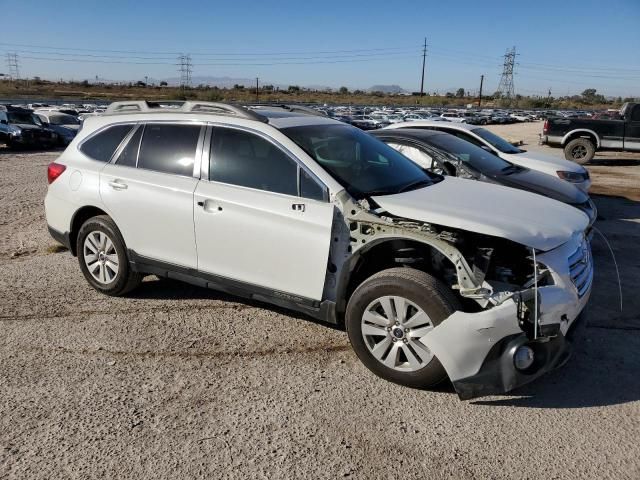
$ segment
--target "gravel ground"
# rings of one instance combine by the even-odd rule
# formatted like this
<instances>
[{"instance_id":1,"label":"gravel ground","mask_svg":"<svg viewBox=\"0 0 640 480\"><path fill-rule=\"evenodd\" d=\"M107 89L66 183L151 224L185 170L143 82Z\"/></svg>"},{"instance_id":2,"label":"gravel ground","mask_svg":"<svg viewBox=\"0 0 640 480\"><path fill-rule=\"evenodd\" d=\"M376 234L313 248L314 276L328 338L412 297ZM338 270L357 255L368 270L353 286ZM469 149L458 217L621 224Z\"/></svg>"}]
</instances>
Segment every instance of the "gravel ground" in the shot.
<instances>
[{"instance_id":1,"label":"gravel ground","mask_svg":"<svg viewBox=\"0 0 640 480\"><path fill-rule=\"evenodd\" d=\"M567 366L509 395L461 402L448 384L435 391L411 390L382 381L366 370L352 353L345 334L291 313L175 282L149 277L130 298L110 298L93 291L81 276L76 259L59 249L47 233L42 204L46 189L46 165L56 154L0 152L0 479L171 478L640 478L640 448L637 441L640 424L640 317L640 273L638 184L596 198L601 216L597 226L607 235L620 262L625 313L619 311L615 270L603 242L595 240L596 280L582 338ZM594 189L609 188L609 178L640 174L639 160L623 158L629 165L597 165ZM501 127L510 137L531 135L540 124Z\"/></svg>"}]
</instances>

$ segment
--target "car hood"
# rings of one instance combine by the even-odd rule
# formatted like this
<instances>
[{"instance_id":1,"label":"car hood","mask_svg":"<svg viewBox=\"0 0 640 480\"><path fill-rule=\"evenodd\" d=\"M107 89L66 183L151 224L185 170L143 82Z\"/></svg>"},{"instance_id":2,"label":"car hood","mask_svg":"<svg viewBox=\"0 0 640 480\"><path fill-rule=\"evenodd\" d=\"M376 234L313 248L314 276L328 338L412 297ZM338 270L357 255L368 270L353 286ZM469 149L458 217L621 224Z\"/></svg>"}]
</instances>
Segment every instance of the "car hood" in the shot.
<instances>
[{"instance_id":1,"label":"car hood","mask_svg":"<svg viewBox=\"0 0 640 480\"><path fill-rule=\"evenodd\" d=\"M535 170L523 169L522 170L511 174L497 174L494 176L490 176L504 185L522 189L548 197L565 203L577 205L585 203L588 199L588 195L574 184L565 181L559 178Z\"/></svg>"},{"instance_id":2,"label":"car hood","mask_svg":"<svg viewBox=\"0 0 640 480\"><path fill-rule=\"evenodd\" d=\"M542 171L551 175L557 176L557 171L567 171L579 173L585 173L586 169L582 166L574 162L549 155L537 152L526 151L526 152L515 154L504 153L500 152L499 156L504 159L526 167Z\"/></svg>"},{"instance_id":3,"label":"car hood","mask_svg":"<svg viewBox=\"0 0 640 480\"><path fill-rule=\"evenodd\" d=\"M574 233L584 231L588 225L588 218L585 214L573 207L539 195L506 187L452 177L447 177L442 181L424 188L392 195L374 196L373 200L387 212L400 217L503 238L544 251L552 249L568 241Z\"/></svg>"}]
</instances>

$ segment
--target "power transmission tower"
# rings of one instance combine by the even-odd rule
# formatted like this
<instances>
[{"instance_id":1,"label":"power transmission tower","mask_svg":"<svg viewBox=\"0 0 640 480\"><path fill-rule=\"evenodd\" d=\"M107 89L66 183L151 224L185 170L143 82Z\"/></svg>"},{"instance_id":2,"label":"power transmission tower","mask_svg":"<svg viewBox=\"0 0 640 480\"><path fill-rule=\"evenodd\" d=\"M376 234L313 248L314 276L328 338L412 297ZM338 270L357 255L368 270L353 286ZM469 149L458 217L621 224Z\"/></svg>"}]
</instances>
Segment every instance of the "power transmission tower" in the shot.
<instances>
[{"instance_id":1,"label":"power transmission tower","mask_svg":"<svg viewBox=\"0 0 640 480\"><path fill-rule=\"evenodd\" d=\"M427 40L425 36L422 54L422 73L421 80L420 96L421 98L424 94L424 83L425 69L427 50Z\"/></svg>"},{"instance_id":2,"label":"power transmission tower","mask_svg":"<svg viewBox=\"0 0 640 480\"><path fill-rule=\"evenodd\" d=\"M503 100L505 106L511 106L511 102L515 102L515 95L513 78L516 55L516 48L515 46L507 50L504 56L503 70L497 92L498 92Z\"/></svg>"},{"instance_id":3,"label":"power transmission tower","mask_svg":"<svg viewBox=\"0 0 640 480\"><path fill-rule=\"evenodd\" d=\"M6 53L6 60L7 66L9 70L9 74L12 80L19 80L20 75L19 72L19 59L18 54L14 52L15 53Z\"/></svg>"},{"instance_id":4,"label":"power transmission tower","mask_svg":"<svg viewBox=\"0 0 640 480\"><path fill-rule=\"evenodd\" d=\"M180 55L178 58L178 63L180 75L180 85L183 90L191 86L191 81L192 69L191 56L188 54L184 55Z\"/></svg>"}]
</instances>

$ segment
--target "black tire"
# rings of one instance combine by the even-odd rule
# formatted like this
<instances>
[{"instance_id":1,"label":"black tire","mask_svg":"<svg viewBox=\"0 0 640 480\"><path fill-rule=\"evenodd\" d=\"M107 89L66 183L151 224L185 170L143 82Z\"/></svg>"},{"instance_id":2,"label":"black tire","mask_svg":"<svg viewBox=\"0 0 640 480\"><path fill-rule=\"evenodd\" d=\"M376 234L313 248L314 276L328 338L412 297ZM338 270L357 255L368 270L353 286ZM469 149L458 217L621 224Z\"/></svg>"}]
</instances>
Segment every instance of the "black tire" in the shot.
<instances>
[{"instance_id":1,"label":"black tire","mask_svg":"<svg viewBox=\"0 0 640 480\"><path fill-rule=\"evenodd\" d=\"M447 378L446 372L435 355L427 365L414 371L403 372L386 366L371 353L365 342L361 327L363 315L368 306L378 298L386 296L402 296L422 309L429 317L435 327L457 310L461 309L459 302L447 286L427 273L411 268L391 268L380 272L370 277L357 288L349 300L345 317L347 332L354 351L366 367L378 376L395 383L414 388L427 388L435 386Z\"/></svg>"},{"instance_id":2,"label":"black tire","mask_svg":"<svg viewBox=\"0 0 640 480\"><path fill-rule=\"evenodd\" d=\"M122 296L134 289L139 285L143 277L140 273L132 271L127 254L125 243L119 230L116 225L110 217L106 215L102 215L93 217L84 222L79 231L76 242L76 249L79 263L83 274L90 285L100 292L110 296ZM95 279L90 272L85 262L84 253L85 249L84 246L87 236L93 232L103 232L112 241L118 260L118 271L112 280L107 283L102 283Z\"/></svg>"},{"instance_id":3,"label":"black tire","mask_svg":"<svg viewBox=\"0 0 640 480\"><path fill-rule=\"evenodd\" d=\"M573 161L579 164L584 164L589 162L595 155L595 146L591 140L586 138L577 138L570 141L564 148L565 158L568 160Z\"/></svg>"}]
</instances>

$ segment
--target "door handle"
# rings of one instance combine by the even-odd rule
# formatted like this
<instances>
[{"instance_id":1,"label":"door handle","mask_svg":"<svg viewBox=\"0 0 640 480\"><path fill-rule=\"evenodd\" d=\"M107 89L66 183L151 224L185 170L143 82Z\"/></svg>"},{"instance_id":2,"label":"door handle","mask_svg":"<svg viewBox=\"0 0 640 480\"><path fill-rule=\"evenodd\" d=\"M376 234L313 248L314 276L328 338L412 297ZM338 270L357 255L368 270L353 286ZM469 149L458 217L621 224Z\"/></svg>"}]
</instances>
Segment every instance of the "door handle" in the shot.
<instances>
[{"instance_id":1,"label":"door handle","mask_svg":"<svg viewBox=\"0 0 640 480\"><path fill-rule=\"evenodd\" d=\"M113 189L118 190L124 190L128 188L128 185L118 180L108 181L108 185L112 187Z\"/></svg>"},{"instance_id":2,"label":"door handle","mask_svg":"<svg viewBox=\"0 0 640 480\"><path fill-rule=\"evenodd\" d=\"M304 212L305 210L305 204L301 203L296 203L292 204L292 209L295 211Z\"/></svg>"}]
</instances>

